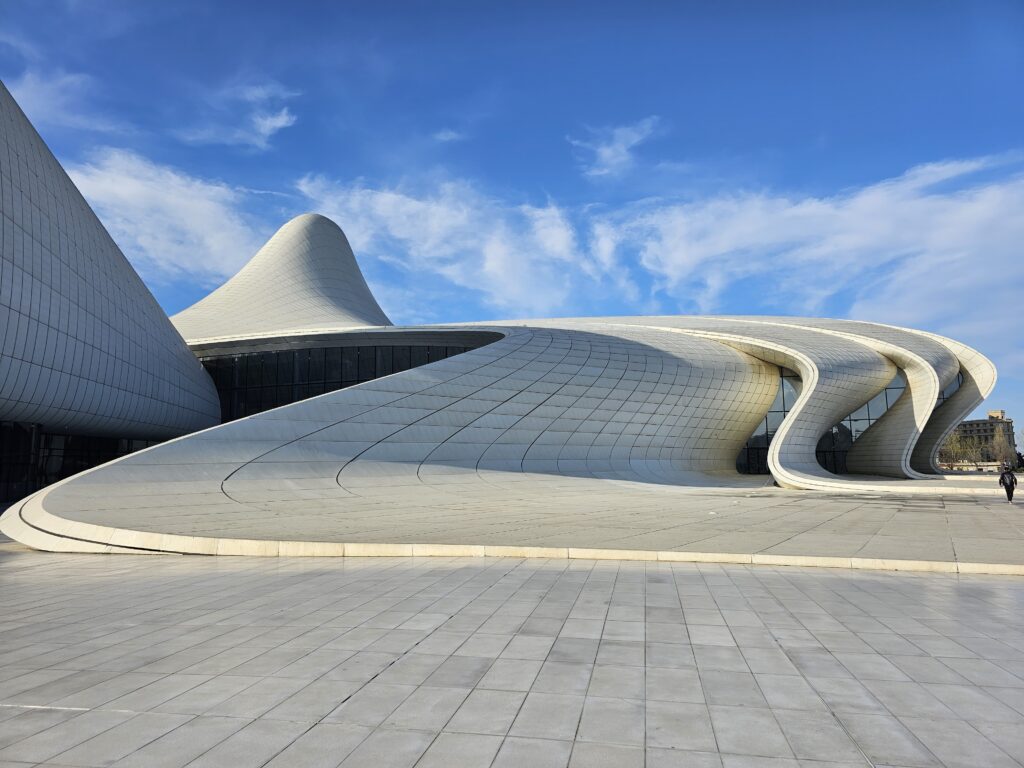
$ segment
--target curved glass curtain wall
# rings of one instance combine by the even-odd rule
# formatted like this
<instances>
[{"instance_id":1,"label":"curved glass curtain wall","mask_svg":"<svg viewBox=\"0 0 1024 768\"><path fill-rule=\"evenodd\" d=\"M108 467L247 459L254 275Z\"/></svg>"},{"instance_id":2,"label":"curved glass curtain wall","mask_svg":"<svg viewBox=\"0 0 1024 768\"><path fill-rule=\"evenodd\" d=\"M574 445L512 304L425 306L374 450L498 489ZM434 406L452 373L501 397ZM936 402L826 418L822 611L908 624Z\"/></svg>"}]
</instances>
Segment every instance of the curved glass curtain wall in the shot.
<instances>
[{"instance_id":1,"label":"curved glass curtain wall","mask_svg":"<svg viewBox=\"0 0 1024 768\"><path fill-rule=\"evenodd\" d=\"M906 387L905 375L900 371L883 391L838 423L820 439L816 451L817 460L824 469L837 474L845 474L847 470L846 460L848 452L854 441L887 411L903 393ZM741 451L737 459L737 471L746 474L769 474L767 461L768 449L772 439L800 394L801 384L799 375L788 369L780 368L780 385L776 398L765 417ZM940 393L936 404L941 404L959 388L963 380L962 374L958 374L956 379Z\"/></svg>"},{"instance_id":2,"label":"curved glass curtain wall","mask_svg":"<svg viewBox=\"0 0 1024 768\"><path fill-rule=\"evenodd\" d=\"M15 501L55 482L155 443L147 440L48 432L40 424L0 421L0 502Z\"/></svg>"},{"instance_id":3,"label":"curved glass curtain wall","mask_svg":"<svg viewBox=\"0 0 1024 768\"><path fill-rule=\"evenodd\" d=\"M437 361L476 348L470 345L376 345L319 347L206 355L198 354L199 358L215 383L221 402L222 422L226 422Z\"/></svg>"}]
</instances>

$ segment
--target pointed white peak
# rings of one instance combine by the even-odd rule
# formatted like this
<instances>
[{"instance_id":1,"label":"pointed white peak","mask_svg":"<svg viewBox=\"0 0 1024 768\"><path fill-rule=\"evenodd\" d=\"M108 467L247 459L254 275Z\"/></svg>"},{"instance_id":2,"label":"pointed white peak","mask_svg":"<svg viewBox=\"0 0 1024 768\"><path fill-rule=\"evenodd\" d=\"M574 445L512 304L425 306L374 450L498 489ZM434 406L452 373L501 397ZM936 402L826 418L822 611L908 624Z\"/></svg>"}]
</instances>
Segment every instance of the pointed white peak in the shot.
<instances>
[{"instance_id":1,"label":"pointed white peak","mask_svg":"<svg viewBox=\"0 0 1024 768\"><path fill-rule=\"evenodd\" d=\"M392 325L368 287L345 235L337 224L320 214L303 214L286 223L235 276L205 298L170 319L189 343L211 339L294 334L306 331Z\"/></svg>"}]
</instances>

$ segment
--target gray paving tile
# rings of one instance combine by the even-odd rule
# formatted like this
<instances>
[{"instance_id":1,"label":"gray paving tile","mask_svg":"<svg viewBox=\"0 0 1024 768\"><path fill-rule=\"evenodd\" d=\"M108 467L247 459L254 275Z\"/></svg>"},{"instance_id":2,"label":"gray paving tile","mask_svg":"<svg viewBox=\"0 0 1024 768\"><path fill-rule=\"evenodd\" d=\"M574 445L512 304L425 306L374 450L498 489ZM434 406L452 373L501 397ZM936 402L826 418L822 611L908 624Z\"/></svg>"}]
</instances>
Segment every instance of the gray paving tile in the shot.
<instances>
[{"instance_id":1,"label":"gray paving tile","mask_svg":"<svg viewBox=\"0 0 1024 768\"><path fill-rule=\"evenodd\" d=\"M542 666L533 685L531 690L541 692L571 694L584 694L588 689L593 668L590 664L568 662L546 661Z\"/></svg>"},{"instance_id":2,"label":"gray paving tile","mask_svg":"<svg viewBox=\"0 0 1024 768\"><path fill-rule=\"evenodd\" d=\"M207 714L231 717L254 718L261 716L305 687L306 681L288 678L264 677L257 682L206 710Z\"/></svg>"},{"instance_id":3,"label":"gray paving tile","mask_svg":"<svg viewBox=\"0 0 1024 768\"><path fill-rule=\"evenodd\" d=\"M902 717L902 722L942 763L950 768L967 768L971 766L985 765L994 768L1012 768L1017 762L967 723L955 720L938 721L922 718Z\"/></svg>"},{"instance_id":4,"label":"gray paving tile","mask_svg":"<svg viewBox=\"0 0 1024 768\"><path fill-rule=\"evenodd\" d=\"M44 762L81 743L130 719L133 715L128 712L121 712L97 710L77 714L75 717L59 722L44 730L14 743L0 750L0 759L30 762Z\"/></svg>"},{"instance_id":5,"label":"gray paving tile","mask_svg":"<svg viewBox=\"0 0 1024 768\"><path fill-rule=\"evenodd\" d=\"M446 660L426 679L425 684L430 686L470 688L476 685L487 671L493 662L493 659L467 656L457 657L453 656Z\"/></svg>"},{"instance_id":6,"label":"gray paving tile","mask_svg":"<svg viewBox=\"0 0 1024 768\"><path fill-rule=\"evenodd\" d=\"M201 714L261 681L263 678L220 675L154 707L152 711L185 714Z\"/></svg>"},{"instance_id":7,"label":"gray paving tile","mask_svg":"<svg viewBox=\"0 0 1024 768\"><path fill-rule=\"evenodd\" d=\"M533 768L567 768L572 748L572 742L554 740L514 737L509 737L503 743L493 763L491 768L522 768L527 765Z\"/></svg>"},{"instance_id":8,"label":"gray paving tile","mask_svg":"<svg viewBox=\"0 0 1024 768\"><path fill-rule=\"evenodd\" d=\"M416 763L434 740L436 734L430 732L378 729L370 734L341 764L342 768L408 768Z\"/></svg>"},{"instance_id":9,"label":"gray paving tile","mask_svg":"<svg viewBox=\"0 0 1024 768\"><path fill-rule=\"evenodd\" d=\"M862 754L855 743L830 713L814 711L810 712L785 710L775 710L775 717L796 757L802 759L820 761L845 762L863 762Z\"/></svg>"},{"instance_id":10,"label":"gray paving tile","mask_svg":"<svg viewBox=\"0 0 1024 768\"><path fill-rule=\"evenodd\" d=\"M658 747L684 750L714 752L717 748L707 707L701 704L661 701L648 701L646 708L646 743L648 747Z\"/></svg>"},{"instance_id":11,"label":"gray paving tile","mask_svg":"<svg viewBox=\"0 0 1024 768\"><path fill-rule=\"evenodd\" d=\"M142 713L121 724L87 740L68 750L51 758L52 762L74 765L108 765L134 752L179 727L191 719L188 715L153 713Z\"/></svg>"},{"instance_id":12,"label":"gray paving tile","mask_svg":"<svg viewBox=\"0 0 1024 768\"><path fill-rule=\"evenodd\" d=\"M930 768L941 765L938 759L904 725L891 715L880 715L845 713L837 713L837 717L862 751L875 763L916 768Z\"/></svg>"},{"instance_id":13,"label":"gray paving tile","mask_svg":"<svg viewBox=\"0 0 1024 768\"><path fill-rule=\"evenodd\" d=\"M549 739L566 739L571 740L575 737L584 700L583 696L578 696L537 692L532 692L527 695L510 731L512 736Z\"/></svg>"},{"instance_id":14,"label":"gray paving tile","mask_svg":"<svg viewBox=\"0 0 1024 768\"><path fill-rule=\"evenodd\" d=\"M579 723L576 738L581 741L599 742L613 744L643 746L645 739L645 708L643 702L635 699L613 698L601 698L588 696L585 700L581 719Z\"/></svg>"},{"instance_id":15,"label":"gray paving tile","mask_svg":"<svg viewBox=\"0 0 1024 768\"><path fill-rule=\"evenodd\" d=\"M702 687L708 704L736 706L766 707L767 703L754 676L748 672L731 672L712 670L707 670L700 673Z\"/></svg>"},{"instance_id":16,"label":"gray paving tile","mask_svg":"<svg viewBox=\"0 0 1024 768\"><path fill-rule=\"evenodd\" d=\"M4 720L0 732L0 748L11 745L81 714L79 710L28 709L13 707L8 710L15 716Z\"/></svg>"},{"instance_id":17,"label":"gray paving tile","mask_svg":"<svg viewBox=\"0 0 1024 768\"><path fill-rule=\"evenodd\" d=\"M447 731L497 735L504 736L509 730L519 711L526 696L525 692L478 689L472 691L449 721L445 727Z\"/></svg>"},{"instance_id":18,"label":"gray paving tile","mask_svg":"<svg viewBox=\"0 0 1024 768\"><path fill-rule=\"evenodd\" d=\"M266 764L266 768L334 768L370 735L373 730L367 727L344 724L319 723L315 725L296 739Z\"/></svg>"},{"instance_id":19,"label":"gray paving tile","mask_svg":"<svg viewBox=\"0 0 1024 768\"><path fill-rule=\"evenodd\" d=\"M1022 758L1024 713L1024 631L1018 580L1002 578L601 561L351 559L346 561L147 559L145 579L160 569L160 600L140 603L129 575L138 567L130 557L118 562L125 578L90 583L103 559L57 556L46 558L86 587L72 608L51 616L45 607L61 596L60 580L37 570L0 594L0 643L32 644L39 652L0 652L0 687L82 709L29 709L0 705L0 762L179 768L187 763L332 766L343 760L362 765L460 764L554 764L672 766L864 767L863 750L878 766L1003 765ZM260 674L234 675L244 665Z\"/></svg>"},{"instance_id":20,"label":"gray paving tile","mask_svg":"<svg viewBox=\"0 0 1024 768\"><path fill-rule=\"evenodd\" d=\"M696 669L684 668L668 668L648 667L646 671L646 699L655 700L700 703L706 703L699 675Z\"/></svg>"},{"instance_id":21,"label":"gray paving tile","mask_svg":"<svg viewBox=\"0 0 1024 768\"><path fill-rule=\"evenodd\" d=\"M404 700L390 715L384 722L384 727L440 731L466 699L470 692L470 688L434 687L424 685L419 687Z\"/></svg>"},{"instance_id":22,"label":"gray paving tile","mask_svg":"<svg viewBox=\"0 0 1024 768\"><path fill-rule=\"evenodd\" d=\"M417 768L489 768L504 740L499 736L464 733L440 733L417 764Z\"/></svg>"},{"instance_id":23,"label":"gray paving tile","mask_svg":"<svg viewBox=\"0 0 1024 768\"><path fill-rule=\"evenodd\" d=\"M307 723L267 720L255 720L191 762L187 764L190 768L221 768L228 765L234 768L255 768L262 766L284 749L311 726Z\"/></svg>"},{"instance_id":24,"label":"gray paving tile","mask_svg":"<svg viewBox=\"0 0 1024 768\"><path fill-rule=\"evenodd\" d=\"M722 757L717 753L686 751L674 749L648 748L646 752L646 768L722 768Z\"/></svg>"},{"instance_id":25,"label":"gray paving tile","mask_svg":"<svg viewBox=\"0 0 1024 768\"><path fill-rule=\"evenodd\" d=\"M416 691L416 686L379 683L374 681L362 688L326 716L324 720L330 722L338 722L377 727L404 701Z\"/></svg>"},{"instance_id":26,"label":"gray paving tile","mask_svg":"<svg viewBox=\"0 0 1024 768\"><path fill-rule=\"evenodd\" d=\"M642 747L634 747L611 744L605 744L577 742L573 748L568 768L644 768L645 754Z\"/></svg>"},{"instance_id":27,"label":"gray paving tile","mask_svg":"<svg viewBox=\"0 0 1024 768\"><path fill-rule=\"evenodd\" d=\"M544 662L537 660L506 658L500 658L495 660L478 684L478 687L492 689L514 691L528 691L532 686Z\"/></svg>"},{"instance_id":28,"label":"gray paving tile","mask_svg":"<svg viewBox=\"0 0 1024 768\"><path fill-rule=\"evenodd\" d=\"M793 753L788 744L771 710L738 706L708 706L719 750L725 753L771 757L792 757Z\"/></svg>"},{"instance_id":29,"label":"gray paving tile","mask_svg":"<svg viewBox=\"0 0 1024 768\"><path fill-rule=\"evenodd\" d=\"M587 694L589 696L639 699L643 699L645 695L645 675L643 667L627 666L621 667L617 666L597 664L593 669Z\"/></svg>"},{"instance_id":30,"label":"gray paving tile","mask_svg":"<svg viewBox=\"0 0 1024 768\"><path fill-rule=\"evenodd\" d=\"M265 718L317 722L334 710L361 687L359 683L348 681L322 679L309 684L261 716Z\"/></svg>"},{"instance_id":31,"label":"gray paving tile","mask_svg":"<svg viewBox=\"0 0 1024 768\"><path fill-rule=\"evenodd\" d=\"M249 721L244 719L219 717L197 717L144 746L115 763L116 768L180 768L211 749L247 725Z\"/></svg>"}]
</instances>

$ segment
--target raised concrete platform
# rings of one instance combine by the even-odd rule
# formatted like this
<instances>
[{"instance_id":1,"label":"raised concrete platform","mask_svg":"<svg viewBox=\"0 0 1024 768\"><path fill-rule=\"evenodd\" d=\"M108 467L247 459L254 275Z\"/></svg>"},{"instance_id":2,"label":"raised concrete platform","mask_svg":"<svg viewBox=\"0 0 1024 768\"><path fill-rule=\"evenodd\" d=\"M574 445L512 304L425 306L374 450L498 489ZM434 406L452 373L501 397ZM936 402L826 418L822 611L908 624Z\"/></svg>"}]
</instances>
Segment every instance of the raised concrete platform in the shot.
<instances>
[{"instance_id":1,"label":"raised concrete platform","mask_svg":"<svg viewBox=\"0 0 1024 768\"><path fill-rule=\"evenodd\" d=\"M1006 503L991 477L987 494L915 497L856 495L835 496L766 487L763 479L745 478L746 488L714 487L714 479L702 475L702 488L523 473L477 472L471 482L431 484L414 475L406 482L372 483L348 488L345 497L323 498L316 490L294 488L283 498L235 499L223 493L179 495L176 506L168 506L166 489L154 489L154 503L140 494L131 508L109 509L100 483L91 499L83 497L80 482L73 504L51 490L45 510L31 499L5 517L5 529L20 525L17 539L45 549L105 552L167 551L181 553L274 556L491 556L713 562L1011 574L1024 575L1024 509Z\"/></svg>"},{"instance_id":2,"label":"raised concrete platform","mask_svg":"<svg viewBox=\"0 0 1024 768\"><path fill-rule=\"evenodd\" d=\"M596 768L723 768L1012 767L1024 762L1024 580L1002 577L582 560L407 558L382 559L108 558L26 552L13 545L0 550L0 765L136 768L361 768Z\"/></svg>"}]
</instances>

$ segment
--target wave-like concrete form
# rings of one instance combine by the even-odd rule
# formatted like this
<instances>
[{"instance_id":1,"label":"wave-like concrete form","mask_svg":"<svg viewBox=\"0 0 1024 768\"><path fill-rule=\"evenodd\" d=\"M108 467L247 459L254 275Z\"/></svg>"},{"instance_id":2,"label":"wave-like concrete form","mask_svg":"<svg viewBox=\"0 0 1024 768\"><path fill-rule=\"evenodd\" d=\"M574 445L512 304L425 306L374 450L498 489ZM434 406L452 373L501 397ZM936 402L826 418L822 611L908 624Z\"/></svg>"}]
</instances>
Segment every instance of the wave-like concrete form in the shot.
<instances>
[{"instance_id":1,"label":"wave-like concrete form","mask_svg":"<svg viewBox=\"0 0 1024 768\"><path fill-rule=\"evenodd\" d=\"M115 436L125 438L164 439L218 423L219 402L212 382L99 220L5 88L0 83L0 420L39 424L48 432Z\"/></svg>"},{"instance_id":2,"label":"wave-like concrete form","mask_svg":"<svg viewBox=\"0 0 1024 768\"><path fill-rule=\"evenodd\" d=\"M962 381L958 389L933 411L912 452L911 464L918 473L937 475L942 473L938 465L938 456L940 448L959 423L969 415L994 389L997 379L997 372L994 364L979 352L954 340L923 332L915 331L916 335L936 341L946 347L956 356Z\"/></svg>"},{"instance_id":3,"label":"wave-like concrete form","mask_svg":"<svg viewBox=\"0 0 1024 768\"><path fill-rule=\"evenodd\" d=\"M286 223L235 276L209 295L171 318L182 335L192 344L220 339L294 335L318 330L392 325L371 293L343 231L331 220L316 214L303 214Z\"/></svg>"},{"instance_id":4,"label":"wave-like concrete form","mask_svg":"<svg viewBox=\"0 0 1024 768\"><path fill-rule=\"evenodd\" d=\"M778 367L796 370L803 379L799 397L770 444L769 467L777 484L789 488L853 494L949 494L978 492L971 478L894 480L891 475L908 474L907 457L917 438L928 439L935 417L924 417L938 390L959 365L966 384L943 405L959 412L981 390L973 383L988 369L982 356L949 340L871 324L786 318L626 317L438 327L499 333L501 339L460 355L246 418L151 448L50 487L13 508L0 521L1 531L35 547L79 551L157 551L250 554L392 553L345 543L347 518L380 515L379 541L387 543L397 527L428 537L431 526L457 508L502 509L514 520L518 507L554 504L567 493L619 498L626 516L631 500L670 504L679 487L749 491L758 480L734 473L736 456L778 391ZM832 475L815 461L816 443L833 425L881 392L901 368L909 383L905 403L876 434L874 475ZM565 538L588 538L568 522Z\"/></svg>"}]
</instances>

